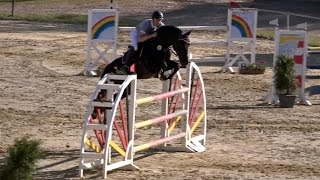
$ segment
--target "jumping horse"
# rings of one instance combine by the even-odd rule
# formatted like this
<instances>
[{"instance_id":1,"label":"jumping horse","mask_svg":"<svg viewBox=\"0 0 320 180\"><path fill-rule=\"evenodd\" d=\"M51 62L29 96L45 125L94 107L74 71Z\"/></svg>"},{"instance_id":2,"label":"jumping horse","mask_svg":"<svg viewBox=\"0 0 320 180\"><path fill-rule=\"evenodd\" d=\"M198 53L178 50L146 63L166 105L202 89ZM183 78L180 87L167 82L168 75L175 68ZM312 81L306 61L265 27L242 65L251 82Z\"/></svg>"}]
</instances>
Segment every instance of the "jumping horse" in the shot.
<instances>
[{"instance_id":1,"label":"jumping horse","mask_svg":"<svg viewBox=\"0 0 320 180\"><path fill-rule=\"evenodd\" d=\"M123 56L116 59L106 66L101 76L102 79L107 73L114 74L132 74L127 67L129 67L135 63L135 73L137 74L137 78L140 79L158 78L163 81L172 78L179 69L180 67L178 63L174 61L170 60L171 54L172 53L177 54L181 66L185 66L189 63L188 54L188 50L190 43L189 37L191 30L183 34L182 30L174 26L163 26L157 29L157 37L147 40L146 42L140 43L138 49L131 58L126 58L130 52L134 51L133 48L129 49ZM104 101L106 94L106 90L101 90L96 100L99 101ZM130 88L126 88L126 94L123 94L122 98L127 97L130 92ZM95 108L91 116L95 119L97 116L97 109ZM104 119L104 125L107 121ZM125 59L129 59L129 61L125 61ZM102 107L101 110L105 110ZM122 83L120 82L114 82L117 83Z\"/></svg>"},{"instance_id":2,"label":"jumping horse","mask_svg":"<svg viewBox=\"0 0 320 180\"><path fill-rule=\"evenodd\" d=\"M124 69L124 67L129 67L135 63L135 71L138 79L159 78L160 80L164 80L171 79L180 67L178 63L170 59L172 53L178 56L179 60L181 66L185 66L189 63L188 56L188 50L190 43L189 36L191 31L184 33L178 27L172 26L163 26L157 29L157 37L148 40L142 43L139 43L139 48L129 60L130 61L125 62L124 57L129 53L130 49L123 56L116 59L112 62L106 66L101 76L102 79L105 74L109 73L116 74L130 74L130 71L128 69Z\"/></svg>"}]
</instances>

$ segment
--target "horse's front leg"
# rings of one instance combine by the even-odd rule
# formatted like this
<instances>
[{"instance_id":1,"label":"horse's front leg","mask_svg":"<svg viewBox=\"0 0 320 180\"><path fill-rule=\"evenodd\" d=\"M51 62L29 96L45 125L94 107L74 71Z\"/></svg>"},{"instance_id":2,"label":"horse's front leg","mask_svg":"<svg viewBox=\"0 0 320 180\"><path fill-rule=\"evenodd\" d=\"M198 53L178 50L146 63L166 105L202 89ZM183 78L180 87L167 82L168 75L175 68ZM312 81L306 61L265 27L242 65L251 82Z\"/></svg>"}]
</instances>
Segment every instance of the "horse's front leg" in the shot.
<instances>
[{"instance_id":1,"label":"horse's front leg","mask_svg":"<svg viewBox=\"0 0 320 180\"><path fill-rule=\"evenodd\" d=\"M173 61L169 60L167 61L166 62L166 68L163 69L163 72L161 72L160 79L160 80L165 81L163 80L171 79L176 73L179 69L179 67L178 63L177 63Z\"/></svg>"}]
</instances>

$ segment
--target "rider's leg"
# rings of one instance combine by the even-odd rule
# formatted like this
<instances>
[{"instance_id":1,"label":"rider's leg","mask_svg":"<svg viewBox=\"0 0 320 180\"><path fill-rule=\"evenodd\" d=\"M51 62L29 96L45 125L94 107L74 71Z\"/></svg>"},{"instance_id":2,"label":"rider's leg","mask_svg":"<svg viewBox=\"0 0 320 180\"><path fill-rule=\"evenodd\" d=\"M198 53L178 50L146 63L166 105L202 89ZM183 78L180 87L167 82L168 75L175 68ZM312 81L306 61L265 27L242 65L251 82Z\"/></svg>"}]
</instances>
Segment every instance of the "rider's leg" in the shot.
<instances>
[{"instance_id":1,"label":"rider's leg","mask_svg":"<svg viewBox=\"0 0 320 180\"><path fill-rule=\"evenodd\" d=\"M135 51L139 50L138 49L138 31L135 29L130 32L131 44L133 46Z\"/></svg>"},{"instance_id":2,"label":"rider's leg","mask_svg":"<svg viewBox=\"0 0 320 180\"><path fill-rule=\"evenodd\" d=\"M123 57L123 62L124 66L130 67L129 66L132 64L130 63L132 59L135 55L135 51L139 50L138 49L138 44L137 40L138 36L138 33L136 29L135 29L130 32L131 44L131 46L128 46L128 48L127 53L126 51Z\"/></svg>"},{"instance_id":3,"label":"rider's leg","mask_svg":"<svg viewBox=\"0 0 320 180\"><path fill-rule=\"evenodd\" d=\"M134 57L135 55L135 51L133 47L131 46L129 46L127 52L126 51L123 57L123 65L128 67L133 63L130 63Z\"/></svg>"}]
</instances>

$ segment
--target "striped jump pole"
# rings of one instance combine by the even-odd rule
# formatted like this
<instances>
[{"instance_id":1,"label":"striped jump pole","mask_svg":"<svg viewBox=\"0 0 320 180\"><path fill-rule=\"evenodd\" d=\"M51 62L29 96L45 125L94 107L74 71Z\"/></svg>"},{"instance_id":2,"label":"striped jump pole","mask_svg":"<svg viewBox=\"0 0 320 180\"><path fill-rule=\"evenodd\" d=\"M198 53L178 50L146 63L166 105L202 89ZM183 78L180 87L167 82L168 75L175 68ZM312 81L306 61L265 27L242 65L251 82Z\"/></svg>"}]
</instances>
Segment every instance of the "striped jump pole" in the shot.
<instances>
[{"instance_id":1,"label":"striped jump pole","mask_svg":"<svg viewBox=\"0 0 320 180\"><path fill-rule=\"evenodd\" d=\"M139 105L155 101L156 100L161 100L166 98L171 97L178 94L184 93L189 91L189 88L182 88L184 89L175 90L177 91L168 92L154 96L150 97L142 98L143 99L138 99L136 102L137 105Z\"/></svg>"},{"instance_id":2,"label":"striped jump pole","mask_svg":"<svg viewBox=\"0 0 320 180\"><path fill-rule=\"evenodd\" d=\"M148 120L141 122L135 124L135 127L136 129L144 127L158 123L160 123L168 120L182 115L186 115L188 112L187 110L184 110L174 113L163 116L162 116Z\"/></svg>"},{"instance_id":3,"label":"striped jump pole","mask_svg":"<svg viewBox=\"0 0 320 180\"><path fill-rule=\"evenodd\" d=\"M144 150L149 149L153 147L156 147L160 145L171 141L177 139L182 138L186 136L186 133L185 132L172 136L162 139L151 142L144 144L134 147L134 152L138 152Z\"/></svg>"}]
</instances>

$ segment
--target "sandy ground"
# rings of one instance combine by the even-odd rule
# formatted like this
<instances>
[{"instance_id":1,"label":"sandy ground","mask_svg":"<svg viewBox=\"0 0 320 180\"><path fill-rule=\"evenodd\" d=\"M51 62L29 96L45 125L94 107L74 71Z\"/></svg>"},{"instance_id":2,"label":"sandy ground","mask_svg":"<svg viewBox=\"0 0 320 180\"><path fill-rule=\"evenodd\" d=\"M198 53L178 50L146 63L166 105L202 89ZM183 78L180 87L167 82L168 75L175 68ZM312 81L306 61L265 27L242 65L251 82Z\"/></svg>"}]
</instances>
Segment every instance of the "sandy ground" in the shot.
<instances>
[{"instance_id":1,"label":"sandy ground","mask_svg":"<svg viewBox=\"0 0 320 180\"><path fill-rule=\"evenodd\" d=\"M263 103L259 99L270 91L272 74L270 67L264 75L245 75L222 73L216 73L219 67L215 66L200 66L205 81L208 115L208 133L206 151L202 153L157 153L137 160L135 164L142 168L140 171L114 171L109 174L109 179L287 179L320 179L320 95L309 97L314 106L297 105L292 109L283 109ZM28 135L35 139L41 139L43 148L47 151L45 158L39 161L35 179L78 179L79 148L82 131L82 124L91 93L94 91L99 78L94 77L76 76L85 66L86 33L75 31L75 27L66 25L38 24L5 21L0 23L0 98L0 136L1 142L0 151L1 163L6 153L6 148L13 143L15 138ZM146 96L159 90L161 86L158 80L139 80L138 96ZM273 51L272 41L258 41L258 58L271 62L270 55ZM224 54L224 49L205 47L191 47L191 51L200 57L212 54L219 55ZM210 37L219 39L226 36L222 34L207 34L195 33L191 36L198 39ZM100 173L89 173L90 179L100 179ZM320 80L308 80L308 85L319 84ZM143 116L144 111L139 111L139 116ZM318 70L308 73L319 74ZM140 138L149 134L139 134ZM152 106L155 112L157 107Z\"/></svg>"}]
</instances>

